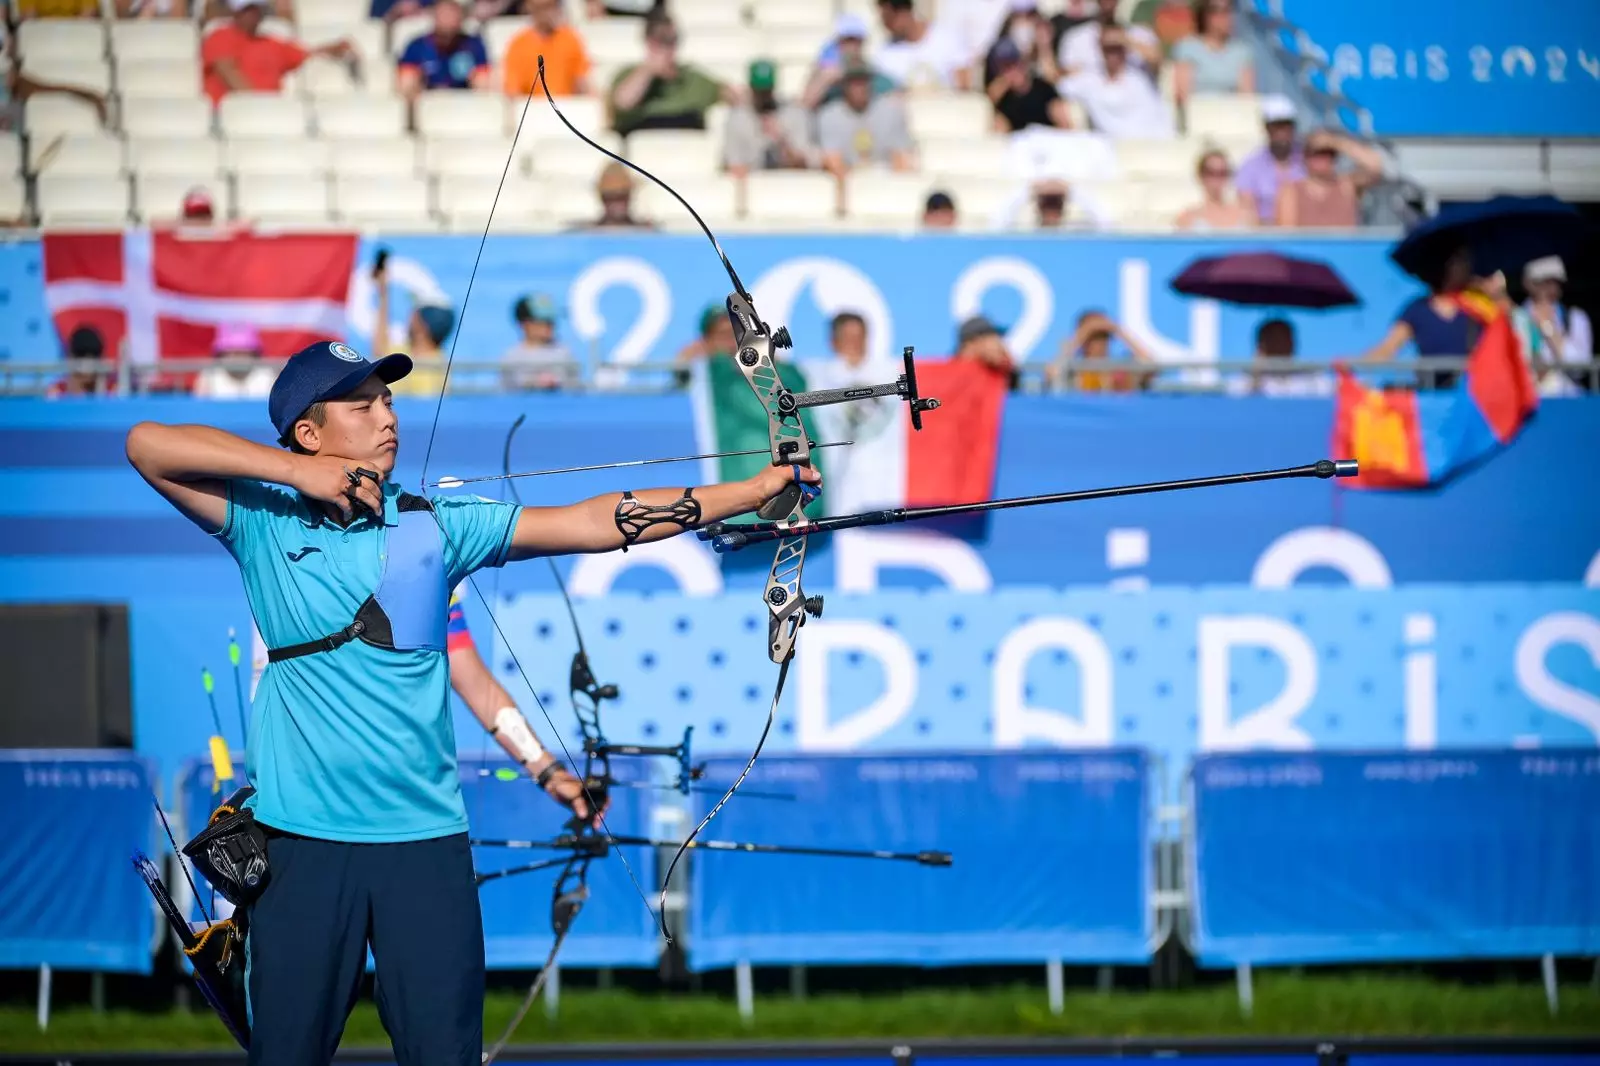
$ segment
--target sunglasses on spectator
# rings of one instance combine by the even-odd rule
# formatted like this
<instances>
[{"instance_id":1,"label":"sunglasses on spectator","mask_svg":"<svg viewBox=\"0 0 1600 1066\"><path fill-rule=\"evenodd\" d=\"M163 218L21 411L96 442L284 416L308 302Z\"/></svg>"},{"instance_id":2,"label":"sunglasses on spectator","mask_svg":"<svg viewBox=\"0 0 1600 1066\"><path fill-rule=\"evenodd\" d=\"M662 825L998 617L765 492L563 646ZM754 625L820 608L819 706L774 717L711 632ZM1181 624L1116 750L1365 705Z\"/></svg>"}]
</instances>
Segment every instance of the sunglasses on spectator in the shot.
<instances>
[{"instance_id":1,"label":"sunglasses on spectator","mask_svg":"<svg viewBox=\"0 0 1600 1066\"><path fill-rule=\"evenodd\" d=\"M667 47L672 47L678 45L678 36L674 33L653 35L650 39L652 43Z\"/></svg>"},{"instance_id":2,"label":"sunglasses on spectator","mask_svg":"<svg viewBox=\"0 0 1600 1066\"><path fill-rule=\"evenodd\" d=\"M1208 166L1202 169L1202 176L1208 178L1215 178L1226 179L1231 178L1233 173L1230 167L1224 166Z\"/></svg>"},{"instance_id":3,"label":"sunglasses on spectator","mask_svg":"<svg viewBox=\"0 0 1600 1066\"><path fill-rule=\"evenodd\" d=\"M1101 47L1102 54L1107 56L1116 55L1124 55L1126 52L1126 46L1119 44L1106 44Z\"/></svg>"},{"instance_id":4,"label":"sunglasses on spectator","mask_svg":"<svg viewBox=\"0 0 1600 1066\"><path fill-rule=\"evenodd\" d=\"M1339 151L1335 146L1324 144L1312 144L1306 150L1306 154L1310 156L1329 157L1335 157L1339 155Z\"/></svg>"}]
</instances>

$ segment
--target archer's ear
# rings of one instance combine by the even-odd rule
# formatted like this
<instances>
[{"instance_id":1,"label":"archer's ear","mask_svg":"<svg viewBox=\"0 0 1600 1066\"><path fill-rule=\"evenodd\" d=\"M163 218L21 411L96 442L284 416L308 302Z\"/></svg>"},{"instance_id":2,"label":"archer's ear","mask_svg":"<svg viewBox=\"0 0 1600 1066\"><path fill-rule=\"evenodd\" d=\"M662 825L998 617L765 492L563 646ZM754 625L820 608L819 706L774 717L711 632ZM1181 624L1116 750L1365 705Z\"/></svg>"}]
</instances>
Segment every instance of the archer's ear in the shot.
<instances>
[{"instance_id":1,"label":"archer's ear","mask_svg":"<svg viewBox=\"0 0 1600 1066\"><path fill-rule=\"evenodd\" d=\"M309 419L300 419L293 428L294 438L303 451L314 454L320 451L320 428Z\"/></svg>"}]
</instances>

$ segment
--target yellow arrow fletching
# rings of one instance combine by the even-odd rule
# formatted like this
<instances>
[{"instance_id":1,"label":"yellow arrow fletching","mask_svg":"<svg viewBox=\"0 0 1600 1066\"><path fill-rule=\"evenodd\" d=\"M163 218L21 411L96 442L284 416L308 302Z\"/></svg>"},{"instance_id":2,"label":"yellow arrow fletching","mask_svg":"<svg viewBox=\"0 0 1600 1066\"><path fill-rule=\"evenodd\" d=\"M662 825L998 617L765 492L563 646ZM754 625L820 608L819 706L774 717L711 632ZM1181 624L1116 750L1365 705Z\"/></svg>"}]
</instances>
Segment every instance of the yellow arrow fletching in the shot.
<instances>
[{"instance_id":1,"label":"yellow arrow fletching","mask_svg":"<svg viewBox=\"0 0 1600 1066\"><path fill-rule=\"evenodd\" d=\"M216 781L232 781L234 777L230 754L226 742L221 736L213 735L210 739L210 754Z\"/></svg>"}]
</instances>

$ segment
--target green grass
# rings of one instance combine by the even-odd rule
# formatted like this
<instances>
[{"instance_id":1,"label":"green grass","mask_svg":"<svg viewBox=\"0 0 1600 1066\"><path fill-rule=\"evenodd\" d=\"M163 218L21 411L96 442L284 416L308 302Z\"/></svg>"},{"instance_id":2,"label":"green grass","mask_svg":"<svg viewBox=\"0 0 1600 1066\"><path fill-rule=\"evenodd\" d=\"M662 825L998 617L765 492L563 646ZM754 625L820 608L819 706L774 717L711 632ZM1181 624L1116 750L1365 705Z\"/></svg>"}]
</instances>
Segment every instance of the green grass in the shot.
<instances>
[{"instance_id":1,"label":"green grass","mask_svg":"<svg viewBox=\"0 0 1600 1066\"><path fill-rule=\"evenodd\" d=\"M649 995L617 991L565 991L558 1019L548 1020L539 1004L524 1021L514 1043L556 1043L763 1039L817 1040L887 1037L1165 1037L1238 1035L1343 1036L1593 1035L1600 1032L1600 994L1586 984L1563 987L1560 1014L1551 1017L1538 984L1459 985L1420 976L1303 976L1272 974L1257 977L1254 1017L1243 1018L1232 986L1173 991L1073 992L1060 1016L1050 1014L1041 987L1029 986L977 991L924 990L890 995L820 995L800 1001L782 995L757 999L753 1025L744 1027L731 1000L712 996ZM150 1013L114 1010L98 1015L80 1007L56 1012L49 1033L38 1033L31 1008L0 1007L0 1050L26 1052L227 1048L231 1040L207 1011ZM359 1004L346 1030L346 1047L387 1046L387 1040L371 1004ZM494 993L486 1006L486 1038L496 1038L522 997L515 993Z\"/></svg>"}]
</instances>

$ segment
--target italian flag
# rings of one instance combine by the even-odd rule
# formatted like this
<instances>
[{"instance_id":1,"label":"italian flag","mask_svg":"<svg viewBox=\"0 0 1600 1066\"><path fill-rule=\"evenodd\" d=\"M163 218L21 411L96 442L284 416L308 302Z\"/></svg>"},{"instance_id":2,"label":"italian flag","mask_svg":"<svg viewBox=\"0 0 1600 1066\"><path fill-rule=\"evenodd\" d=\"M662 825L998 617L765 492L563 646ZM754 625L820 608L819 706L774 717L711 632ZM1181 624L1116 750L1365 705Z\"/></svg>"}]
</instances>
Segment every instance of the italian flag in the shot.
<instances>
[{"instance_id":1,"label":"italian flag","mask_svg":"<svg viewBox=\"0 0 1600 1066\"><path fill-rule=\"evenodd\" d=\"M921 432L912 429L905 401L891 396L803 410L801 416L813 442L854 441L853 447L815 450L811 460L824 476L823 495L807 509L812 517L900 507L928 506L992 498L1001 419L1008 377L974 361L918 362L917 367L919 394L940 399L940 409L924 413ZM698 450L712 452L755 449L761 454L703 461L702 481L711 483L742 479L771 464L767 416L731 356L698 360L691 378ZM904 371L898 360L870 360L855 368L833 358L783 362L778 367L785 385L795 392L894 382Z\"/></svg>"}]
</instances>

